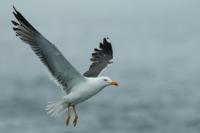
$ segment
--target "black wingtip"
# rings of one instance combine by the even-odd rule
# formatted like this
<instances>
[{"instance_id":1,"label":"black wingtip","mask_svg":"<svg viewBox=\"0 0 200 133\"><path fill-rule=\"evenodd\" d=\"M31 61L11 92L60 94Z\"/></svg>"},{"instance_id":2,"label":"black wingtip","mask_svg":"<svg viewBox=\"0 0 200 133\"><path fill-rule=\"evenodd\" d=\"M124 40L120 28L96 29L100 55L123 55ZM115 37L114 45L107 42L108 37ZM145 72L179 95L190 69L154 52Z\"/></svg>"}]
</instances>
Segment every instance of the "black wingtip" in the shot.
<instances>
[{"instance_id":1,"label":"black wingtip","mask_svg":"<svg viewBox=\"0 0 200 133\"><path fill-rule=\"evenodd\" d=\"M16 26L20 25L19 24L13 20L11 20L11 23Z\"/></svg>"},{"instance_id":2,"label":"black wingtip","mask_svg":"<svg viewBox=\"0 0 200 133\"><path fill-rule=\"evenodd\" d=\"M104 41L105 40L111 39L108 37L104 37Z\"/></svg>"},{"instance_id":3,"label":"black wingtip","mask_svg":"<svg viewBox=\"0 0 200 133\"><path fill-rule=\"evenodd\" d=\"M13 6L14 11L13 12L14 16L16 17L19 13L17 9L16 10L15 6Z\"/></svg>"},{"instance_id":4,"label":"black wingtip","mask_svg":"<svg viewBox=\"0 0 200 133\"><path fill-rule=\"evenodd\" d=\"M14 27L13 26L13 30L16 31L19 29Z\"/></svg>"},{"instance_id":5,"label":"black wingtip","mask_svg":"<svg viewBox=\"0 0 200 133\"><path fill-rule=\"evenodd\" d=\"M15 12L13 12L13 14L15 17L16 19L17 17L17 13Z\"/></svg>"},{"instance_id":6,"label":"black wingtip","mask_svg":"<svg viewBox=\"0 0 200 133\"><path fill-rule=\"evenodd\" d=\"M19 23L17 24L22 24L34 31L38 31L28 22L18 10L13 6L14 12L13 10L13 14Z\"/></svg>"},{"instance_id":7,"label":"black wingtip","mask_svg":"<svg viewBox=\"0 0 200 133\"><path fill-rule=\"evenodd\" d=\"M13 4L13 8L16 13L17 11L14 5Z\"/></svg>"},{"instance_id":8,"label":"black wingtip","mask_svg":"<svg viewBox=\"0 0 200 133\"><path fill-rule=\"evenodd\" d=\"M99 49L95 48L94 47L94 51L99 52L97 51L101 51Z\"/></svg>"},{"instance_id":9,"label":"black wingtip","mask_svg":"<svg viewBox=\"0 0 200 133\"><path fill-rule=\"evenodd\" d=\"M104 37L103 40L103 44L107 43L111 43L109 41L110 38L108 37Z\"/></svg>"},{"instance_id":10,"label":"black wingtip","mask_svg":"<svg viewBox=\"0 0 200 133\"><path fill-rule=\"evenodd\" d=\"M16 15L16 12L13 11L13 13L12 11L13 15Z\"/></svg>"}]
</instances>

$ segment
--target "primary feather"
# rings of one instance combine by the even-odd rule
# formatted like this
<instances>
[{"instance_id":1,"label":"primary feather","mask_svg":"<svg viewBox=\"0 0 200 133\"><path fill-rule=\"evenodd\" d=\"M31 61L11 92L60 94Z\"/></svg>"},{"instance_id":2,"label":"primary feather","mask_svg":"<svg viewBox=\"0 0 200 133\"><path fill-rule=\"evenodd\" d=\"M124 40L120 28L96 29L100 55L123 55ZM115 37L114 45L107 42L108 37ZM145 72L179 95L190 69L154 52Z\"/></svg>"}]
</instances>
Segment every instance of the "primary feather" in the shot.
<instances>
[{"instance_id":1,"label":"primary feather","mask_svg":"<svg viewBox=\"0 0 200 133\"><path fill-rule=\"evenodd\" d=\"M113 56L113 52L111 43L105 38L104 37L103 42L100 42L99 49L96 48L94 49L94 53L92 53L92 58L90 60L92 61L92 65L91 63L89 70L84 73L84 76L89 77L97 77L100 73L107 65L112 63Z\"/></svg>"}]
</instances>

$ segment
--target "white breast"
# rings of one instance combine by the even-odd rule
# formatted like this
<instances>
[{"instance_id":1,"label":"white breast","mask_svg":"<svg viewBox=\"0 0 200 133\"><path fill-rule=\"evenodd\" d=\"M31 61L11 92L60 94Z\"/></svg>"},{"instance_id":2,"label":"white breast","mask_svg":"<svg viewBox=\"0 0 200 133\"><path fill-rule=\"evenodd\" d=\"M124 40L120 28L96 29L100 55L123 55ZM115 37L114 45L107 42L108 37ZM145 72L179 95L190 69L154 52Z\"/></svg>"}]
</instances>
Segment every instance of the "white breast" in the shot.
<instances>
[{"instance_id":1,"label":"white breast","mask_svg":"<svg viewBox=\"0 0 200 133\"><path fill-rule=\"evenodd\" d=\"M86 100L93 96L103 89L103 88L107 86L103 85L102 86L102 82L101 84L97 79L93 78L88 78L86 81L86 82L80 84L74 87L69 95L67 95L68 98L72 104L77 104Z\"/></svg>"}]
</instances>

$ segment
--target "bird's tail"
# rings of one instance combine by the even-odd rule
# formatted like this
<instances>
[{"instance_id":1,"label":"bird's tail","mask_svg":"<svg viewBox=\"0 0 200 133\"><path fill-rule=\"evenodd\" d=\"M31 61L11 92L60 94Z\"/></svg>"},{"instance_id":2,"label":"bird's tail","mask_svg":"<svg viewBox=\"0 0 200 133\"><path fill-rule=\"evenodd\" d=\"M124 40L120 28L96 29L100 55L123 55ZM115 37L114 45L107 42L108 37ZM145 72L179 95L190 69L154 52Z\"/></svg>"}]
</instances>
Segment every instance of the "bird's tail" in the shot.
<instances>
[{"instance_id":1,"label":"bird's tail","mask_svg":"<svg viewBox=\"0 0 200 133\"><path fill-rule=\"evenodd\" d=\"M51 102L46 106L47 115L48 114L52 117L56 117L57 116L62 112L68 107L68 103L65 101L64 100L64 99L59 100L61 101Z\"/></svg>"}]
</instances>

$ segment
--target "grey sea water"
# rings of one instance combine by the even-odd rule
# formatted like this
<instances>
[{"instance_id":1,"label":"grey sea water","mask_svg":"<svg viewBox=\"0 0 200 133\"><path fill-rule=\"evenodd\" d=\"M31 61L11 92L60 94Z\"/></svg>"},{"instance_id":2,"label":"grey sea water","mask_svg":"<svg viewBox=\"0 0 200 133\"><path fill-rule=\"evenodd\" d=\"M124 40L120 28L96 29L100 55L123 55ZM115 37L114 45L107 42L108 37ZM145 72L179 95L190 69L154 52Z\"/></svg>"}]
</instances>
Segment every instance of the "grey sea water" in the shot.
<instances>
[{"instance_id":1,"label":"grey sea water","mask_svg":"<svg viewBox=\"0 0 200 133\"><path fill-rule=\"evenodd\" d=\"M45 0L41 1L37 0L33 1L17 1L11 0L0 2L0 98L0 133L67 133L83 132L88 133L125 133L129 132L142 133L200 133L200 127L200 44L200 1L196 0L170 0L166 1L162 0L144 0L138 1L128 0L120 1L112 0L108 1L104 0L99 1L89 0L80 1L76 0L72 1L49 1ZM89 59L94 47L96 47L103 37L110 37L114 51L114 63L101 74L111 77L120 83L120 87L109 87L105 89L96 96L77 106L77 110L79 115L79 123L75 129L71 123L69 129L65 125L65 113L57 118L51 118L46 114L45 107L49 101L53 101L59 99L63 92L50 80L45 68L39 61L28 46L20 41L14 34L10 20L15 18L12 15L12 5L14 5L41 33L58 47L69 61L82 73L87 70L90 64Z\"/></svg>"}]
</instances>

